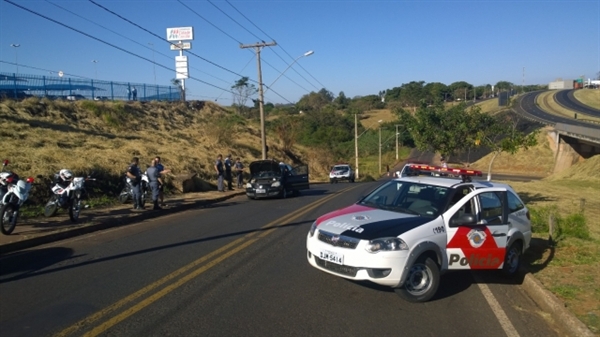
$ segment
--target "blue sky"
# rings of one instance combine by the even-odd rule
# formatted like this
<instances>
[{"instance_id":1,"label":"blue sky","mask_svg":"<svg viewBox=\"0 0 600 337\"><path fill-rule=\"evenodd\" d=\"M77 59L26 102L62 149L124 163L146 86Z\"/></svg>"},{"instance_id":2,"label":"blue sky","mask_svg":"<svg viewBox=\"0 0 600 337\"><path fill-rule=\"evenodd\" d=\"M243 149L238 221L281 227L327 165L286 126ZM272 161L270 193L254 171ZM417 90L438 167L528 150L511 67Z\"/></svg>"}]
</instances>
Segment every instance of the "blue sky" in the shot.
<instances>
[{"instance_id":1,"label":"blue sky","mask_svg":"<svg viewBox=\"0 0 600 337\"><path fill-rule=\"evenodd\" d=\"M191 78L186 81L189 99L215 100L224 105L231 104L232 94L226 91L243 75L257 82L257 64L254 49L241 49L238 43L249 44L276 41L278 46L264 48L261 53L263 81L267 86L277 80L265 96L266 102L281 103L297 102L304 94L325 88L337 95L342 91L349 97L369 95L413 81L452 83L458 81L479 85L508 81L519 84L545 84L558 78L573 79L582 76L595 78L600 70L600 0L478 1L439 0L435 1L318 1L296 0L288 1L180 0L148 1L126 0L93 0L101 5L159 36L155 37L86 0L10 0L20 5L148 59L154 59L166 69L116 49L0 0L0 62L0 72L15 72L17 62L21 73L48 75L52 71L99 79L153 84L155 68L157 83L167 85L175 75L175 51L170 51L165 28L191 26L195 28L191 52L203 58L188 54ZM292 61L312 49L314 55L300 58L287 70ZM122 36L106 30L90 21L111 29ZM24 66L46 69L36 70Z\"/></svg>"}]
</instances>

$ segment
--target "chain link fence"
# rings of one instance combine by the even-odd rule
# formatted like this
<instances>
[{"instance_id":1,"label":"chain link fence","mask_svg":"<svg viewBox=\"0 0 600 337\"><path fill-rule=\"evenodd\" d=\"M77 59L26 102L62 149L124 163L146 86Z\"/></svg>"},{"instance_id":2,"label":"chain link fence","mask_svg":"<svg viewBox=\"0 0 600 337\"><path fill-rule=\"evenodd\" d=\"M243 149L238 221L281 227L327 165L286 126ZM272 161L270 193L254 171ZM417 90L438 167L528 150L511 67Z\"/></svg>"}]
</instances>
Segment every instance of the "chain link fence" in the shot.
<instances>
[{"instance_id":1,"label":"chain link fence","mask_svg":"<svg viewBox=\"0 0 600 337\"><path fill-rule=\"evenodd\" d=\"M129 100L150 101L154 100L167 101L173 101L180 100L180 87L172 86L151 85L140 83L105 81L64 77L45 76L9 73L0 73L0 99L13 99L17 100L34 96L54 99L77 100L83 99L96 100Z\"/></svg>"}]
</instances>

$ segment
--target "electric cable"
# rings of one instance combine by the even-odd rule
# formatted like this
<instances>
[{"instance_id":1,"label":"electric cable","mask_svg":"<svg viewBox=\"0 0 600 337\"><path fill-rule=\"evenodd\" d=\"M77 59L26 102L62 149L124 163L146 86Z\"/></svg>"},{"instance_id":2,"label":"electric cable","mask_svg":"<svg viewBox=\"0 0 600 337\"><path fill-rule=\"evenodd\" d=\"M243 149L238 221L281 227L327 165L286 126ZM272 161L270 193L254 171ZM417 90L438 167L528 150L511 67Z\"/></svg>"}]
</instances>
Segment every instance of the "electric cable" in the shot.
<instances>
[{"instance_id":1,"label":"electric cable","mask_svg":"<svg viewBox=\"0 0 600 337\"><path fill-rule=\"evenodd\" d=\"M87 0L97 6L129 23L146 32L172 45L177 45L161 37L147 29L139 25L111 10L99 4L93 0ZM196 54L192 52L188 51L188 53L199 58L204 61L221 69L236 75L240 77L246 77L233 71L215 63ZM281 98L290 103L290 101L272 89L271 91ZM254 80L250 80L256 83L259 83ZM225 89L219 88L223 90L230 91ZM9 1L11 0L4 0Z\"/></svg>"},{"instance_id":2,"label":"electric cable","mask_svg":"<svg viewBox=\"0 0 600 337\"><path fill-rule=\"evenodd\" d=\"M47 2L69 13L78 17L95 25L112 33L130 41L138 45L170 59L171 61L173 56L168 55L149 47L130 38L113 30L80 15L48 0L44 0ZM230 83L229 81L222 79L201 70L191 66L189 67L193 69L216 79L226 83Z\"/></svg>"}]
</instances>

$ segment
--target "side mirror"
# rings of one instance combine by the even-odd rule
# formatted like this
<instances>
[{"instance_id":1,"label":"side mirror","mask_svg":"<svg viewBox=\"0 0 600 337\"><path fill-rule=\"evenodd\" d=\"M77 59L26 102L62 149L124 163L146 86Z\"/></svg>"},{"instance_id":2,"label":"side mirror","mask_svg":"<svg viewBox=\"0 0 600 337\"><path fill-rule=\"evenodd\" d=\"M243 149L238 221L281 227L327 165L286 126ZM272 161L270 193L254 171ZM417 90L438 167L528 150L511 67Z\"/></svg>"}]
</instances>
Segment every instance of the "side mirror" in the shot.
<instances>
[{"instance_id":1,"label":"side mirror","mask_svg":"<svg viewBox=\"0 0 600 337\"><path fill-rule=\"evenodd\" d=\"M476 219L474 215L473 214L465 213L456 218L452 218L450 221L450 226L453 227L468 225L476 225Z\"/></svg>"}]
</instances>

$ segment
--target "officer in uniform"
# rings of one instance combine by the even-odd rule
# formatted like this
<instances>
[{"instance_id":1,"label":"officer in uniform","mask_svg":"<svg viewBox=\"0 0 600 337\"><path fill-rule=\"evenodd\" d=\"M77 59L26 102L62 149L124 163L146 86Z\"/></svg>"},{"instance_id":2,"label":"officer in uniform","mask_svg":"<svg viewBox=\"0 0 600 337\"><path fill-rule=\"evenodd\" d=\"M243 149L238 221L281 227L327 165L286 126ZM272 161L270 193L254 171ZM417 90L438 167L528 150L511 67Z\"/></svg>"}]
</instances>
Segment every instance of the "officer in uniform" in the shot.
<instances>
[{"instance_id":1,"label":"officer in uniform","mask_svg":"<svg viewBox=\"0 0 600 337\"><path fill-rule=\"evenodd\" d=\"M152 210L158 210L163 209L159 206L158 202L160 186L162 186L162 180L160 177L160 172L157 167L157 163L155 158L151 163L151 164L146 171L147 176L149 181L149 185L151 189L152 193L152 198L154 206Z\"/></svg>"},{"instance_id":2,"label":"officer in uniform","mask_svg":"<svg viewBox=\"0 0 600 337\"><path fill-rule=\"evenodd\" d=\"M227 182L227 186L228 190L233 190L232 185L232 167L231 154L228 154L224 161L225 169L225 179Z\"/></svg>"},{"instance_id":3,"label":"officer in uniform","mask_svg":"<svg viewBox=\"0 0 600 337\"><path fill-rule=\"evenodd\" d=\"M224 192L223 180L224 170L222 158L222 155L219 154L215 163L214 167L217 174L217 187L219 192Z\"/></svg>"},{"instance_id":4,"label":"officer in uniform","mask_svg":"<svg viewBox=\"0 0 600 337\"><path fill-rule=\"evenodd\" d=\"M134 204L134 209L142 209L141 194L141 187L140 189L142 175L139 166L139 157L133 157L131 163L126 172L127 177L131 180L132 192Z\"/></svg>"}]
</instances>

